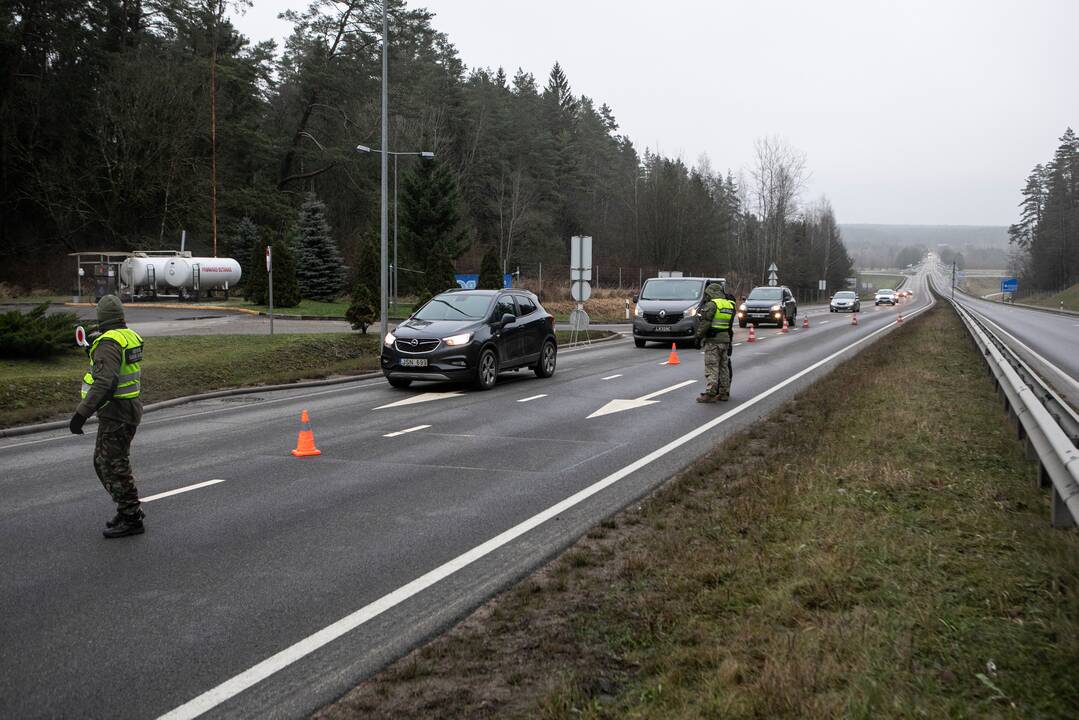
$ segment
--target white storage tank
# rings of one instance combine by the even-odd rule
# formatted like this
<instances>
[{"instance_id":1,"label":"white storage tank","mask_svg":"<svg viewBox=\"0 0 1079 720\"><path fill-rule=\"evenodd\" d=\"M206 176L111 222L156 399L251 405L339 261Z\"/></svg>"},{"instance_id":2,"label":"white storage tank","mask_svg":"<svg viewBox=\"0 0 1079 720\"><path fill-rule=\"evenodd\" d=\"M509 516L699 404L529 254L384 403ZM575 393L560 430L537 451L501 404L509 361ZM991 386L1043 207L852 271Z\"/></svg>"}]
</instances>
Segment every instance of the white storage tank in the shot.
<instances>
[{"instance_id":1,"label":"white storage tank","mask_svg":"<svg viewBox=\"0 0 1079 720\"><path fill-rule=\"evenodd\" d=\"M120 275L123 285L130 288L161 287L166 283L164 277L165 266L170 257L147 257L135 256L127 258L120 266Z\"/></svg>"},{"instance_id":2,"label":"white storage tank","mask_svg":"<svg viewBox=\"0 0 1079 720\"><path fill-rule=\"evenodd\" d=\"M173 257L166 260L162 275L168 285L174 288L194 289L195 268L198 268L198 289L203 290L234 286L241 278L241 268L238 262L231 258L191 257Z\"/></svg>"}]
</instances>

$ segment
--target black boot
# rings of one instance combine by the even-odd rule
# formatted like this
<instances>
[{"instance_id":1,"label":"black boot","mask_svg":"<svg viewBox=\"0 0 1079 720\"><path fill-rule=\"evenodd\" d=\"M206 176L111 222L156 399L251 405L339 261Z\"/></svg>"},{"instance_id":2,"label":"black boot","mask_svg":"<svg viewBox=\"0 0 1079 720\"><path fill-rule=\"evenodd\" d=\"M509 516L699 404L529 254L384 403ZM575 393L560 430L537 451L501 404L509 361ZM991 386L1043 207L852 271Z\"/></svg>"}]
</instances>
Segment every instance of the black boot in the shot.
<instances>
[{"instance_id":1,"label":"black boot","mask_svg":"<svg viewBox=\"0 0 1079 720\"><path fill-rule=\"evenodd\" d=\"M116 522L107 529L103 531L103 536L110 539L123 537L140 534L146 532L142 521L143 515L141 511L132 515L127 515L118 513Z\"/></svg>"},{"instance_id":2,"label":"black boot","mask_svg":"<svg viewBox=\"0 0 1079 720\"><path fill-rule=\"evenodd\" d=\"M115 516L110 520L105 523L106 528L112 528L118 525L122 521L124 516L121 513L117 512Z\"/></svg>"}]
</instances>

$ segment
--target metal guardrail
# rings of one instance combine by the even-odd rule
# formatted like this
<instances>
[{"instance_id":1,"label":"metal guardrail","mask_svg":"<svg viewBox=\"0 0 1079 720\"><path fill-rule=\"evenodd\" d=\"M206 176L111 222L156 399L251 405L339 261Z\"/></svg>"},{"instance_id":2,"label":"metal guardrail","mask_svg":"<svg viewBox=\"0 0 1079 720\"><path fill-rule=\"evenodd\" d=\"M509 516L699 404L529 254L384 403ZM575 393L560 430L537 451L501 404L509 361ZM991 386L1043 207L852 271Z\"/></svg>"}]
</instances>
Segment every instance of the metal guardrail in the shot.
<instances>
[{"instance_id":1,"label":"metal guardrail","mask_svg":"<svg viewBox=\"0 0 1079 720\"><path fill-rule=\"evenodd\" d=\"M1054 527L1069 528L1079 524L1079 416L987 326L959 303L950 301L971 334L1004 400L1005 408L1016 424L1019 439L1025 441L1028 457L1038 462L1037 481L1040 487L1052 487L1051 523Z\"/></svg>"}]
</instances>

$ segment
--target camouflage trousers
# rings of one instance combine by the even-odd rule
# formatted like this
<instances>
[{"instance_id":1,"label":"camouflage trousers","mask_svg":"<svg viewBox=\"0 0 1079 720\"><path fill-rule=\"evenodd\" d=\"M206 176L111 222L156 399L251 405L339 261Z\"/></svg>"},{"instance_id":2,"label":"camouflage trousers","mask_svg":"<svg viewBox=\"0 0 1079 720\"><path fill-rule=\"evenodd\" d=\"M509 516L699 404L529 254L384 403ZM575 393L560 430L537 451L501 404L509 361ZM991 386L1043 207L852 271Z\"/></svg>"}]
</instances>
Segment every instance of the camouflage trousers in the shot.
<instances>
[{"instance_id":1,"label":"camouflage trousers","mask_svg":"<svg viewBox=\"0 0 1079 720\"><path fill-rule=\"evenodd\" d=\"M130 463L130 446L137 429L136 426L108 419L100 419L96 439L93 460L95 470L103 486L109 493L121 514L133 515L140 513L140 503Z\"/></svg>"},{"instance_id":2,"label":"camouflage trousers","mask_svg":"<svg viewBox=\"0 0 1079 720\"><path fill-rule=\"evenodd\" d=\"M704 364L707 387L705 393L712 395L729 395L731 382L730 353L731 346L729 342L706 339L702 345L704 352Z\"/></svg>"}]
</instances>

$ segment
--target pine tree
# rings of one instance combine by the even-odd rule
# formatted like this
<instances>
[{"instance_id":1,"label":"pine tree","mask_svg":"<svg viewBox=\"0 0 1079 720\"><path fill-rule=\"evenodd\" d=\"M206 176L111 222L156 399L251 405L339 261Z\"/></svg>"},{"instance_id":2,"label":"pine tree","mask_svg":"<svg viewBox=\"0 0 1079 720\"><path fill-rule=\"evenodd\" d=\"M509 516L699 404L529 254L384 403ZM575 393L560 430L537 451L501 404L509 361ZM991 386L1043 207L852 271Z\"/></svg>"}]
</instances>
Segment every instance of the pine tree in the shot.
<instances>
[{"instance_id":1,"label":"pine tree","mask_svg":"<svg viewBox=\"0 0 1079 720\"><path fill-rule=\"evenodd\" d=\"M402 183L400 214L407 260L413 270L422 269L422 274L414 272L402 272L399 276L409 290L421 297L428 297L456 286L453 263L467 248L466 233L461 224L457 183L444 164L433 162L427 162L419 165Z\"/></svg>"},{"instance_id":2,"label":"pine tree","mask_svg":"<svg viewBox=\"0 0 1079 720\"><path fill-rule=\"evenodd\" d=\"M277 240L272 245L273 291L275 307L295 307L300 303L301 297L297 280L295 262L292 252L287 243L282 240ZM250 254L251 274L246 285L245 296L248 301L261 305L267 304L269 296L267 282L268 277L265 265L265 246L257 243Z\"/></svg>"},{"instance_id":3,"label":"pine tree","mask_svg":"<svg viewBox=\"0 0 1079 720\"><path fill-rule=\"evenodd\" d=\"M236 225L234 232L228 240L227 252L229 256L237 260L241 267L241 281L246 282L251 274L251 260L253 248L260 245L259 229L249 217L244 216Z\"/></svg>"},{"instance_id":4,"label":"pine tree","mask_svg":"<svg viewBox=\"0 0 1079 720\"><path fill-rule=\"evenodd\" d=\"M309 194L300 211L297 232L297 277L303 297L317 300L332 301L341 294L345 280L345 270L340 253L331 236L330 228L326 218L326 206L313 194Z\"/></svg>"},{"instance_id":5,"label":"pine tree","mask_svg":"<svg viewBox=\"0 0 1079 720\"><path fill-rule=\"evenodd\" d=\"M351 305L346 311L346 317L354 328L366 334L367 328L379 319L380 250L374 238L370 236L364 236L361 240L356 282L351 295Z\"/></svg>"},{"instance_id":6,"label":"pine tree","mask_svg":"<svg viewBox=\"0 0 1079 720\"><path fill-rule=\"evenodd\" d=\"M487 248L482 258L478 282L476 287L484 289L501 289L504 284L504 277L500 266L498 253L495 247L492 245Z\"/></svg>"}]
</instances>

